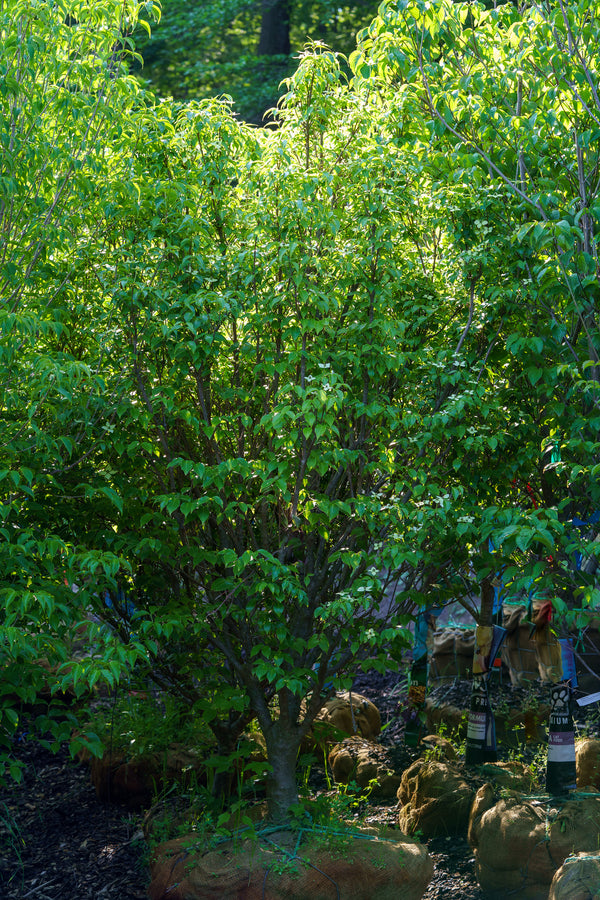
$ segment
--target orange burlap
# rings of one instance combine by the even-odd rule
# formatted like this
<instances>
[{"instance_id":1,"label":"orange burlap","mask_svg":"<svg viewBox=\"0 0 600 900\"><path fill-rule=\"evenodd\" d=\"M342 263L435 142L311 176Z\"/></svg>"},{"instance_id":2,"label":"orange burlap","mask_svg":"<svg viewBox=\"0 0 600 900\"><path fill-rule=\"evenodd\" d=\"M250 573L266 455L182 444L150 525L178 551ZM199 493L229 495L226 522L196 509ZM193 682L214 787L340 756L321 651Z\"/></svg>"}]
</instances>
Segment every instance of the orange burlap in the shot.
<instances>
[{"instance_id":1,"label":"orange burlap","mask_svg":"<svg viewBox=\"0 0 600 900\"><path fill-rule=\"evenodd\" d=\"M596 790L600 789L600 740L594 739L577 740L575 744L576 756L576 772L577 786L580 790L587 789Z\"/></svg>"},{"instance_id":2,"label":"orange burlap","mask_svg":"<svg viewBox=\"0 0 600 900\"><path fill-rule=\"evenodd\" d=\"M537 786L536 777L529 767L517 760L483 764L480 769L481 776L487 781L491 782L496 787L503 790L519 793L527 793L533 791Z\"/></svg>"},{"instance_id":3,"label":"orange burlap","mask_svg":"<svg viewBox=\"0 0 600 900\"><path fill-rule=\"evenodd\" d=\"M439 759L454 760L457 758L457 753L451 741L437 734L429 734L420 739L420 745L424 751L429 753L430 757Z\"/></svg>"},{"instance_id":4,"label":"orange burlap","mask_svg":"<svg viewBox=\"0 0 600 900\"><path fill-rule=\"evenodd\" d=\"M188 749L182 744L173 743L166 751L149 753L128 761L123 753L105 753L101 759L91 757L90 762L91 779L99 799L105 802L122 803L133 809L149 805L155 794L173 784L188 784L192 779L201 783L206 781L206 772L203 758L200 754Z\"/></svg>"},{"instance_id":5,"label":"orange burlap","mask_svg":"<svg viewBox=\"0 0 600 900\"><path fill-rule=\"evenodd\" d=\"M335 900L337 896L350 900L420 900L433 875L433 864L424 846L391 830L383 838L345 837L328 849L313 838L298 847L297 858L291 859L264 840L239 840L235 843L224 843L206 852L192 835L162 844L154 852L150 865L152 881L148 892L150 900ZM272 841L281 845L287 841L292 857L295 846L294 835L270 835Z\"/></svg>"},{"instance_id":6,"label":"orange burlap","mask_svg":"<svg viewBox=\"0 0 600 900\"><path fill-rule=\"evenodd\" d=\"M340 692L325 703L318 715L313 726L314 741L320 744L332 743L340 740L340 735L359 735L367 740L374 741L381 731L381 718L377 707L369 700L360 694L347 692Z\"/></svg>"},{"instance_id":7,"label":"orange burlap","mask_svg":"<svg viewBox=\"0 0 600 900\"><path fill-rule=\"evenodd\" d=\"M512 684L517 686L532 681L537 681L539 677L539 670L535 650L536 644L530 635L532 624L527 621L527 608L523 605L512 605L505 603L503 609L503 620L502 624L507 633L502 645L501 654L503 662L508 667Z\"/></svg>"},{"instance_id":8,"label":"orange burlap","mask_svg":"<svg viewBox=\"0 0 600 900\"><path fill-rule=\"evenodd\" d=\"M433 636L433 646L429 663L429 671L428 680L431 685L440 684L458 678L468 678L472 677L475 636L475 629L445 628L434 631Z\"/></svg>"},{"instance_id":9,"label":"orange burlap","mask_svg":"<svg viewBox=\"0 0 600 900\"><path fill-rule=\"evenodd\" d=\"M463 738L466 736L468 717L468 710L460 708L450 704L445 704L439 701L435 701L428 697L425 703L425 709L427 729L434 733L438 727L443 726L447 733L456 738Z\"/></svg>"},{"instance_id":10,"label":"orange burlap","mask_svg":"<svg viewBox=\"0 0 600 900\"><path fill-rule=\"evenodd\" d=\"M550 624L544 624L535 634L535 645L539 671L541 681L545 683L551 683L555 684L562 680L563 673L561 651L560 645L556 636L553 632Z\"/></svg>"}]
</instances>

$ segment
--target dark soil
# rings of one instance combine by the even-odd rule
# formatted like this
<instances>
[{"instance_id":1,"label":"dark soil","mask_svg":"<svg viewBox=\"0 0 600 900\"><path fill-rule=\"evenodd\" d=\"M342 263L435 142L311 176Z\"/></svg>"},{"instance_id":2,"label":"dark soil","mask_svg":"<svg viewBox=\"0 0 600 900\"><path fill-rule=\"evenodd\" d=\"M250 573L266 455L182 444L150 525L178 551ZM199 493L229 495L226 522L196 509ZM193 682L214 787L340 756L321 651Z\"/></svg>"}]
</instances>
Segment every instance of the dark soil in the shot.
<instances>
[{"instance_id":1,"label":"dark soil","mask_svg":"<svg viewBox=\"0 0 600 900\"><path fill-rule=\"evenodd\" d=\"M465 837L434 837L427 841L427 846L434 863L434 876L423 896L423 900L483 900L483 895L474 876L473 853ZM407 677L396 673L379 674L370 672L355 679L353 690L365 696L377 705L382 719L381 742L395 751L402 760L404 768L420 755L418 750L406 747L404 740L405 718L407 694ZM456 682L462 698L456 697L457 704L464 703L467 709L470 702L470 682ZM392 817L390 824L395 824L397 804L390 810ZM373 820L378 818L381 824L384 820L383 816L378 817L374 815ZM401 761L397 758L396 765Z\"/></svg>"},{"instance_id":2,"label":"dark soil","mask_svg":"<svg viewBox=\"0 0 600 900\"><path fill-rule=\"evenodd\" d=\"M434 876L422 900L485 900L475 878L473 853L465 837L434 837L426 842L435 866ZM379 674L370 672L355 679L353 690L364 695L378 706L382 719L381 743L394 749L405 757L405 766L419 755L418 751L406 747L404 742L407 690L407 676L394 673ZM512 687L508 671L503 669L493 675L488 687L492 708L522 709L549 704L549 686L534 682L524 687ZM471 695L471 682L467 680L456 680L437 686L427 694L437 704L452 705L464 710L469 710ZM574 702L573 713L576 733L599 737L600 733L597 704L581 708ZM539 758L540 744L519 744L520 758L528 764ZM498 743L498 760L508 759L512 751ZM544 769L539 772L541 792L543 791Z\"/></svg>"},{"instance_id":3,"label":"dark soil","mask_svg":"<svg viewBox=\"0 0 600 900\"><path fill-rule=\"evenodd\" d=\"M148 877L144 862L145 846L137 818L123 808L99 804L90 779L88 766L74 764L65 748L56 755L21 736L14 753L25 765L23 783L0 790L0 897L4 900L124 900L145 900Z\"/></svg>"},{"instance_id":4,"label":"dark soil","mask_svg":"<svg viewBox=\"0 0 600 900\"><path fill-rule=\"evenodd\" d=\"M87 767L72 762L65 748L55 755L21 735L15 745L15 756L25 764L23 783L0 789L0 898L7 900L144 900L148 882L147 851L140 826L141 816L121 807L101 804L96 798ZM430 839L427 844L435 865L434 878L424 896L425 900L482 900L483 896L473 875L473 854L465 838L442 838ZM356 679L354 690L373 700L380 709L383 727L381 742L394 751L395 763L405 768L417 755L417 751L404 745L404 712L406 708L406 676L371 674ZM470 683L459 682L436 689L435 694L462 708L469 708ZM368 822L394 825L397 813L396 803L378 806L370 805L360 811ZM522 698L507 685L497 685L495 703L505 699L512 704L522 702Z\"/></svg>"}]
</instances>

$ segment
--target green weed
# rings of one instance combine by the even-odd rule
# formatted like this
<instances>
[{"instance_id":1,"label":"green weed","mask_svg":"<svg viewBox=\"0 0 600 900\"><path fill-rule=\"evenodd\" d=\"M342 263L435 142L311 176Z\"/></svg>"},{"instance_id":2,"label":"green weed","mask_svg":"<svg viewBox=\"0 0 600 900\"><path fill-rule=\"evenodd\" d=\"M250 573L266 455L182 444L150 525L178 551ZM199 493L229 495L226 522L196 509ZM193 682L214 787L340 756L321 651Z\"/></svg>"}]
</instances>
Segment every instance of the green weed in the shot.
<instances>
[{"instance_id":1,"label":"green weed","mask_svg":"<svg viewBox=\"0 0 600 900\"><path fill-rule=\"evenodd\" d=\"M25 845L18 824L5 802L0 803L0 834L2 841L3 853L7 856L11 856L17 860L17 865L14 871L10 875L8 880L10 884L16 879L20 879L22 889L24 886L24 868L22 856L22 850Z\"/></svg>"}]
</instances>

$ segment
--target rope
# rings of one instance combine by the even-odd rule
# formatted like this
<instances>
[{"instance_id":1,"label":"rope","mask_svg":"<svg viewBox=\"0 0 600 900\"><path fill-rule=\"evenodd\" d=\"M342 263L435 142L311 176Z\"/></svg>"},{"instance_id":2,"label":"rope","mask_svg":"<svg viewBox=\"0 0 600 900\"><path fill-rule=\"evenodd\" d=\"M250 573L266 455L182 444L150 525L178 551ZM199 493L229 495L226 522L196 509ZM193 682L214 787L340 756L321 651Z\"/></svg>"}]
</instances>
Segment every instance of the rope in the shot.
<instances>
[{"instance_id":1,"label":"rope","mask_svg":"<svg viewBox=\"0 0 600 900\"><path fill-rule=\"evenodd\" d=\"M341 900L341 896L339 886L336 881L316 866L305 859L300 857L293 857L318 872L333 884L336 890L336 900ZM262 889L262 898L265 899L266 884L268 876L273 866L270 866L265 872Z\"/></svg>"},{"instance_id":2,"label":"rope","mask_svg":"<svg viewBox=\"0 0 600 900\"><path fill-rule=\"evenodd\" d=\"M555 821L561 811L557 812L556 816L550 817L547 809L546 814L546 828L547 834L543 839L533 846L525 865L521 872L522 881L520 886L507 892L507 897L519 895L525 887L529 875L528 871L529 863L534 852L537 847L545 843L550 843L550 838L548 832L549 823ZM573 793L566 799L571 800L583 800L589 798L600 798L600 792L595 792L578 791ZM550 806L558 798L553 798L546 794L526 795L524 794L519 796L521 800L537 800L544 801ZM592 859L596 861L600 861L600 850L597 855L588 853L580 855L571 855L565 858L561 864L556 867L557 869L569 860Z\"/></svg>"},{"instance_id":3,"label":"rope","mask_svg":"<svg viewBox=\"0 0 600 900\"><path fill-rule=\"evenodd\" d=\"M543 801L551 804L551 803L571 801L575 800L576 801L592 798L600 798L600 792L573 791L561 797L555 797L547 793L533 794L520 794L519 797L523 800L530 800Z\"/></svg>"},{"instance_id":4,"label":"rope","mask_svg":"<svg viewBox=\"0 0 600 900\"><path fill-rule=\"evenodd\" d=\"M294 827L290 825L276 826L267 826L255 832L257 836L261 837L270 844L290 862L298 861L316 871L333 884L336 890L337 900L341 900L340 888L336 881L325 872L305 858L300 856L298 852L304 834L320 834L328 836L337 836L354 839L377 840L377 835L368 835L360 832L350 831L342 831L312 823L310 827L303 827L299 828L295 846L292 853L266 836L269 834L284 831L293 831ZM262 897L265 898L266 886L268 877L275 864L271 864L265 871L262 888ZM237 833L248 831L248 826L243 829L239 829Z\"/></svg>"},{"instance_id":5,"label":"rope","mask_svg":"<svg viewBox=\"0 0 600 900\"><path fill-rule=\"evenodd\" d=\"M296 826L289 824L264 826L258 829L251 825L241 827L232 831L229 835L223 837L212 843L210 849L205 852L211 852L214 847L224 844L234 842L241 837L250 833L258 838L264 839L276 846L274 842L269 840L268 835L289 831L296 831ZM313 823L308 827L299 827L296 848L300 845L303 834L317 834L368 840L379 840L378 835L372 835L350 830L337 830L329 827ZM296 855L290 855L289 851L278 847L283 854L293 859Z\"/></svg>"}]
</instances>

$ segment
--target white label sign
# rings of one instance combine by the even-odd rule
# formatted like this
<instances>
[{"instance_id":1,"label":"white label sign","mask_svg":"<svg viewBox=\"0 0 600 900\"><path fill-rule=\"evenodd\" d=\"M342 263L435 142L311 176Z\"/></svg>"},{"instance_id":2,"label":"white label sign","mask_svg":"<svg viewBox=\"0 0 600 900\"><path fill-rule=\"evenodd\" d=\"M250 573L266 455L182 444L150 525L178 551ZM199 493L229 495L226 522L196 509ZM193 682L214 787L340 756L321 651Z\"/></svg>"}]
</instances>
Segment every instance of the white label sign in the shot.
<instances>
[{"instance_id":1,"label":"white label sign","mask_svg":"<svg viewBox=\"0 0 600 900\"><path fill-rule=\"evenodd\" d=\"M576 699L577 704L580 706L585 706L595 702L600 702L600 692L591 694L584 697Z\"/></svg>"}]
</instances>

